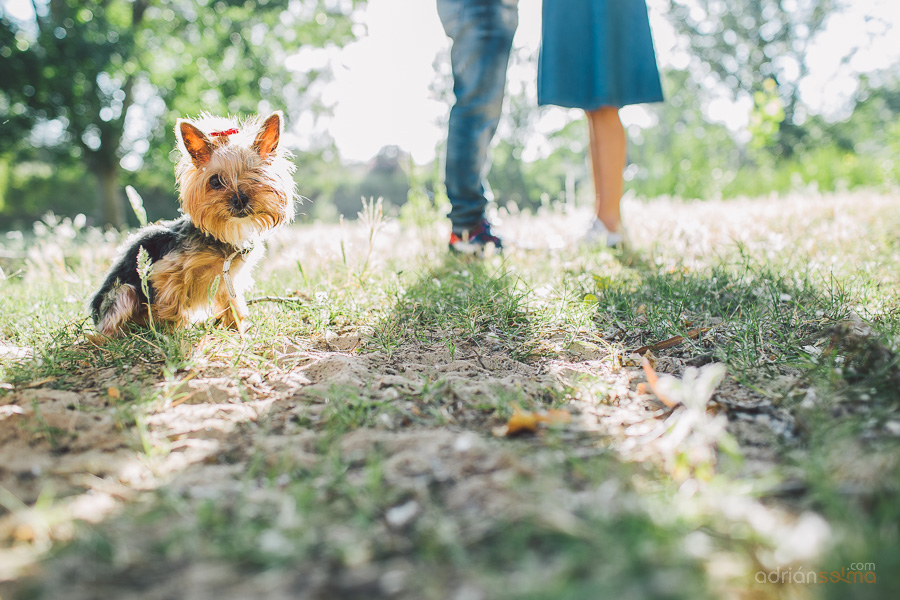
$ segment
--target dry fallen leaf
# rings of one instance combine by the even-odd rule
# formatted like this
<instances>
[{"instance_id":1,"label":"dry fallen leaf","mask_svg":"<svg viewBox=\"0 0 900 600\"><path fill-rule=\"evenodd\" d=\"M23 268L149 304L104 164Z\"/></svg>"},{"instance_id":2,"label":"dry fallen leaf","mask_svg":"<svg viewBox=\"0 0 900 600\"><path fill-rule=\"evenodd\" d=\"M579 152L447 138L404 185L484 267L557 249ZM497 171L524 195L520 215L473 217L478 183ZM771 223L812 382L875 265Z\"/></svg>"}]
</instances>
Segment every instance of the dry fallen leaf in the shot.
<instances>
[{"instance_id":1,"label":"dry fallen leaf","mask_svg":"<svg viewBox=\"0 0 900 600\"><path fill-rule=\"evenodd\" d=\"M107 389L107 393L109 397L115 399L119 399L121 398L121 394L118 388L114 387L110 387Z\"/></svg>"},{"instance_id":2,"label":"dry fallen leaf","mask_svg":"<svg viewBox=\"0 0 900 600\"><path fill-rule=\"evenodd\" d=\"M5 406L0 406L0 420L1 420L14 414L26 414L23 408L17 405L7 405Z\"/></svg>"},{"instance_id":3,"label":"dry fallen leaf","mask_svg":"<svg viewBox=\"0 0 900 600\"><path fill-rule=\"evenodd\" d=\"M505 426L500 427L493 429L493 434L498 437L504 437L528 433L535 433L541 423L551 426L555 426L567 424L571 421L571 414L567 410L559 409L554 409L537 412L525 411L518 407L516 407L513 414L510 418Z\"/></svg>"},{"instance_id":4,"label":"dry fallen leaf","mask_svg":"<svg viewBox=\"0 0 900 600\"><path fill-rule=\"evenodd\" d=\"M528 411L524 411L516 407L506 426L506 435L515 435L524 432L533 432L537 430L539 420L536 414Z\"/></svg>"},{"instance_id":5,"label":"dry fallen leaf","mask_svg":"<svg viewBox=\"0 0 900 600\"><path fill-rule=\"evenodd\" d=\"M650 388L659 400L668 408L673 408L681 402L672 399L666 394L659 389L658 382L658 376L646 356L642 360L642 367L648 380L647 382Z\"/></svg>"},{"instance_id":6,"label":"dry fallen leaf","mask_svg":"<svg viewBox=\"0 0 900 600\"><path fill-rule=\"evenodd\" d=\"M12 535L13 539L17 542L32 542L35 538L35 533L33 529L30 525L22 523L16 526Z\"/></svg>"}]
</instances>

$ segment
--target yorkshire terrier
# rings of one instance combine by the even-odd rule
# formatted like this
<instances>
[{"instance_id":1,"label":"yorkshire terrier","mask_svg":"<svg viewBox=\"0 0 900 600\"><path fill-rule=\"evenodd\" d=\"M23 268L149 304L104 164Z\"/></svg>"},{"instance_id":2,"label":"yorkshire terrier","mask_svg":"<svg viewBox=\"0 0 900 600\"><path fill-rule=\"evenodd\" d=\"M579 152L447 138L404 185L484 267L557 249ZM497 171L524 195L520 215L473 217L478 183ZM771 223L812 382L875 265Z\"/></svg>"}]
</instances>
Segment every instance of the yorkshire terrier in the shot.
<instances>
[{"instance_id":1,"label":"yorkshire terrier","mask_svg":"<svg viewBox=\"0 0 900 600\"><path fill-rule=\"evenodd\" d=\"M291 153L279 147L283 118L279 111L263 120L255 116L242 121L203 114L197 119L178 119L175 131L181 156L175 170L183 216L177 220L160 222L140 229L120 247L117 259L90 303L95 327L103 336L114 337L125 332L131 324L146 326L150 320L178 328L213 316L224 327L243 332L248 314L244 293L253 285L252 270L264 254L264 239L278 227L293 220L295 199ZM138 257L142 247L152 261L143 279L138 272Z\"/></svg>"}]
</instances>

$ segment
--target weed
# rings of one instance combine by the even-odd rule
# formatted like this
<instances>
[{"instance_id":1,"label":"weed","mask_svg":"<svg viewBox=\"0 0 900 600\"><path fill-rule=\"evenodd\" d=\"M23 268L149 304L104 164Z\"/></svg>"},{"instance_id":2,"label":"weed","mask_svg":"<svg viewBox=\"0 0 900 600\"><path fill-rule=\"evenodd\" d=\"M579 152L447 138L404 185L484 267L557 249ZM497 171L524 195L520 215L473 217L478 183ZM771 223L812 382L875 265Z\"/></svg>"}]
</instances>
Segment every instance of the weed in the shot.
<instances>
[{"instance_id":1,"label":"weed","mask_svg":"<svg viewBox=\"0 0 900 600\"><path fill-rule=\"evenodd\" d=\"M359 220L367 232L367 244L365 253L365 257L357 274L357 278L361 284L365 280L377 236L384 227L383 200L380 196L377 200L371 198L367 201L363 197L362 204L362 209L358 214Z\"/></svg>"}]
</instances>

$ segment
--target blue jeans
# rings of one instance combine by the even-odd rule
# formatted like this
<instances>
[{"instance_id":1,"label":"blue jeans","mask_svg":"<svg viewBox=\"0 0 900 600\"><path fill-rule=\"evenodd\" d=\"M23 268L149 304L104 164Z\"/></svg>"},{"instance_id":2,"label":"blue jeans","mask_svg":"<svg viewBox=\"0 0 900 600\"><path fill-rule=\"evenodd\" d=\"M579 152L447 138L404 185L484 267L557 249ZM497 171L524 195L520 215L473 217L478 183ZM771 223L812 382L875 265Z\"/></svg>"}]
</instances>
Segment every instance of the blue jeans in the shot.
<instances>
[{"instance_id":1,"label":"blue jeans","mask_svg":"<svg viewBox=\"0 0 900 600\"><path fill-rule=\"evenodd\" d=\"M450 112L447 145L445 183L451 206L449 216L455 232L472 228L484 218L484 210L491 196L490 189L485 178L489 169L488 149L500 119L506 81L506 74L513 37L518 23L518 11L517 0L437 0L437 9L445 31L452 41L451 60L456 101Z\"/></svg>"}]
</instances>

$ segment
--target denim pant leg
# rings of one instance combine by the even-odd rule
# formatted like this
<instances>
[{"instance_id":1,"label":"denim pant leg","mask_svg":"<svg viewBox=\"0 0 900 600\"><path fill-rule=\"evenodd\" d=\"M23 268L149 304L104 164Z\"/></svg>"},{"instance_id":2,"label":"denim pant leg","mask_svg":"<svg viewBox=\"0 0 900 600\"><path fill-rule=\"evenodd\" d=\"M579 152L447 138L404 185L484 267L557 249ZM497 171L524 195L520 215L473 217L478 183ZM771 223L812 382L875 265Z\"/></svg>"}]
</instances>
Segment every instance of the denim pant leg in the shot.
<instances>
[{"instance_id":1,"label":"denim pant leg","mask_svg":"<svg viewBox=\"0 0 900 600\"><path fill-rule=\"evenodd\" d=\"M468 229L482 220L490 192L485 178L489 169L488 149L500 119L510 52L513 38L518 22L517 0L437 0L438 11L445 31L452 40L451 59L456 101L450 112L447 146L445 182L451 206L449 217L455 230Z\"/></svg>"}]
</instances>

